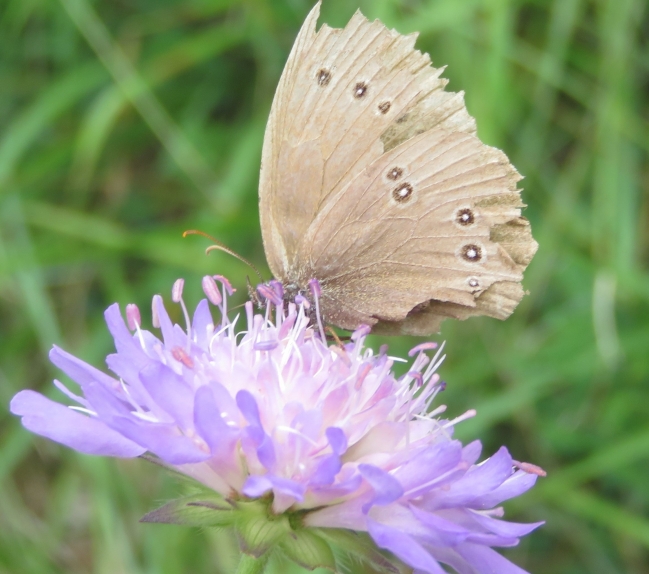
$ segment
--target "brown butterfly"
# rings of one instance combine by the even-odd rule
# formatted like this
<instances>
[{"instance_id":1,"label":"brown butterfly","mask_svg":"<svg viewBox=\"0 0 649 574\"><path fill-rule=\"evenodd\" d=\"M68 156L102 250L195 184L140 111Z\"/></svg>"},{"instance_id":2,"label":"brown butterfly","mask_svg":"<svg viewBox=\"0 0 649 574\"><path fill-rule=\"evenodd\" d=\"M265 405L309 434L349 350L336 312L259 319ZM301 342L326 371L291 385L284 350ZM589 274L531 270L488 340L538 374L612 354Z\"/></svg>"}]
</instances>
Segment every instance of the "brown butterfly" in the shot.
<instances>
[{"instance_id":1,"label":"brown butterfly","mask_svg":"<svg viewBox=\"0 0 649 574\"><path fill-rule=\"evenodd\" d=\"M259 191L262 234L269 267L291 297L298 293L308 294L308 281L315 277L321 285L320 309L326 322L350 330L366 323L379 333L425 335L438 331L442 319L485 315L502 319L510 315L523 296L522 274L537 249L528 221L519 213L523 206L517 184L521 177L502 151L483 144L476 136L475 122L464 106L463 94L443 91L448 81L439 77L443 70L431 67L429 56L414 49L416 34L404 36L357 12L343 30L324 26L315 31L321 5L318 1L303 24L279 82L265 133Z\"/></svg>"}]
</instances>

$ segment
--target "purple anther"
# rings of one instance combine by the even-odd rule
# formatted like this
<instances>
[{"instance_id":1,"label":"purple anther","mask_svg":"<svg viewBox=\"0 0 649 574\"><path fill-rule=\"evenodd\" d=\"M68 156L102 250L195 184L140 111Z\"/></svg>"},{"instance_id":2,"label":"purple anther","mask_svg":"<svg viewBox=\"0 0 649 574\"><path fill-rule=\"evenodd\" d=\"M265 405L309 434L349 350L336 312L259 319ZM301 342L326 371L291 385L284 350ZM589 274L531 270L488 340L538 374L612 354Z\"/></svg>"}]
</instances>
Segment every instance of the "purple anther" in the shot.
<instances>
[{"instance_id":1,"label":"purple anther","mask_svg":"<svg viewBox=\"0 0 649 574\"><path fill-rule=\"evenodd\" d=\"M542 477L546 477L547 473L544 469L537 465L531 463L521 462L513 460L513 464L517 467L524 472L528 474L533 474Z\"/></svg>"},{"instance_id":2,"label":"purple anther","mask_svg":"<svg viewBox=\"0 0 649 574\"><path fill-rule=\"evenodd\" d=\"M307 298L300 294L295 295L295 301L296 305L304 305L305 309L309 309L310 308L310 304Z\"/></svg>"},{"instance_id":3,"label":"purple anther","mask_svg":"<svg viewBox=\"0 0 649 574\"><path fill-rule=\"evenodd\" d=\"M311 294L315 297L320 297L322 293L321 287L317 279L313 278L313 279L309 280L308 284Z\"/></svg>"},{"instance_id":4,"label":"purple anther","mask_svg":"<svg viewBox=\"0 0 649 574\"><path fill-rule=\"evenodd\" d=\"M230 297L236 290L231 285L228 279L221 275L214 275L213 277L215 280L220 282L225 288L227 292Z\"/></svg>"},{"instance_id":5,"label":"purple anther","mask_svg":"<svg viewBox=\"0 0 649 574\"><path fill-rule=\"evenodd\" d=\"M268 283L275 292L281 301L284 297L284 290L283 286L281 282L275 279L273 279Z\"/></svg>"},{"instance_id":6,"label":"purple anther","mask_svg":"<svg viewBox=\"0 0 649 574\"><path fill-rule=\"evenodd\" d=\"M275 349L279 345L279 341L275 340L268 340L264 341L258 341L254 343L253 348L258 351L269 351Z\"/></svg>"},{"instance_id":7,"label":"purple anther","mask_svg":"<svg viewBox=\"0 0 649 574\"><path fill-rule=\"evenodd\" d=\"M278 296L277 292L268 284L261 284L257 286L257 291L260 296L270 302L277 306L282 306L283 302L282 298Z\"/></svg>"},{"instance_id":8,"label":"purple anther","mask_svg":"<svg viewBox=\"0 0 649 574\"><path fill-rule=\"evenodd\" d=\"M354 387L357 392L361 387L365 379L372 369L372 365L369 363L365 363L359 368L356 381Z\"/></svg>"},{"instance_id":9,"label":"purple anther","mask_svg":"<svg viewBox=\"0 0 649 574\"><path fill-rule=\"evenodd\" d=\"M171 349L171 353L175 360L182 363L187 367L191 369L195 366L193 360L182 347L177 346Z\"/></svg>"},{"instance_id":10,"label":"purple anther","mask_svg":"<svg viewBox=\"0 0 649 574\"><path fill-rule=\"evenodd\" d=\"M351 340L354 341L358 340L360 338L365 337L370 334L371 330L370 326L365 324L361 324L351 335Z\"/></svg>"},{"instance_id":11,"label":"purple anther","mask_svg":"<svg viewBox=\"0 0 649 574\"><path fill-rule=\"evenodd\" d=\"M172 302L179 303L182 298L183 289L184 287L184 279L180 278L174 282L172 289Z\"/></svg>"},{"instance_id":12,"label":"purple anther","mask_svg":"<svg viewBox=\"0 0 649 574\"><path fill-rule=\"evenodd\" d=\"M408 356L411 357L420 352L428 350L433 350L437 348L438 344L434 342L426 342L419 344L414 347L409 351Z\"/></svg>"},{"instance_id":13,"label":"purple anther","mask_svg":"<svg viewBox=\"0 0 649 574\"><path fill-rule=\"evenodd\" d=\"M202 279L202 287L204 292L208 299L213 305L218 306L222 303L222 296L216 282L212 276L204 276Z\"/></svg>"},{"instance_id":14,"label":"purple anther","mask_svg":"<svg viewBox=\"0 0 649 574\"><path fill-rule=\"evenodd\" d=\"M126 314L127 322L128 326L131 331L135 331L141 324L141 318L139 308L134 304L127 304L126 309Z\"/></svg>"},{"instance_id":15,"label":"purple anther","mask_svg":"<svg viewBox=\"0 0 649 574\"><path fill-rule=\"evenodd\" d=\"M417 371L410 371L404 376L410 377L416 380L417 382L417 387L421 387L422 386L424 382L423 377L421 373Z\"/></svg>"}]
</instances>

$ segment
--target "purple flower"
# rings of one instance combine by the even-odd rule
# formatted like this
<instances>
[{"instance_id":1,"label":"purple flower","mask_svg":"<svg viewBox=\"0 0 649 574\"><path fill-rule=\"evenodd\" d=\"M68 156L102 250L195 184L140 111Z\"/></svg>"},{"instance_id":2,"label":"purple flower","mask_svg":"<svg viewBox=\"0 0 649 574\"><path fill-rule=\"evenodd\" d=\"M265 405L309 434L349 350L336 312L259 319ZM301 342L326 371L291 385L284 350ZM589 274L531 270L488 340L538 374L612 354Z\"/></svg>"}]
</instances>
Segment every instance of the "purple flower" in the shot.
<instances>
[{"instance_id":1,"label":"purple flower","mask_svg":"<svg viewBox=\"0 0 649 574\"><path fill-rule=\"evenodd\" d=\"M268 305L265 314L255 314L249 301L245 307L247 329L238 332L227 316L227 300L233 289L223 277L204 277L203 288L210 302L220 308L221 321L215 323L207 299L199 302L190 325L182 294L183 282L174 284L173 300L181 303L188 325L186 329L172 323L159 296L153 297L153 321L161 330L162 339L140 326L140 314L135 306L127 306L128 328L116 303L104 313L118 352L107 357L107 366L117 377L107 375L55 346L49 355L52 361L81 387L77 396L56 380L55 385L77 404L68 408L28 389L13 397L11 409L31 431L87 454L134 457L149 453L165 465L192 477L228 504L193 502L214 512L242 511L263 520L249 509L252 502L263 501L274 516L287 516L286 532L310 532L321 541L340 529L367 533L378 547L389 551L417 572L443 574L441 562L462 573L514 574L524 572L491 548L517 545L519 538L540 525L503 522L500 503L530 489L538 473L520 471L505 448L478 464L482 446L477 441L464 446L452 437L453 425L473 412L453 421L437 418L445 407L430 408L442 386L435 371L443 359L440 348L431 360L426 354L435 344L418 345L411 354L416 356L407 374L397 380L391 370L394 359L383 349L377 355L363 345L369 329L361 326L346 345L327 345L318 328L310 325L306 296L285 308L274 286L259 291L280 306ZM283 540L284 529L267 536Z\"/></svg>"}]
</instances>

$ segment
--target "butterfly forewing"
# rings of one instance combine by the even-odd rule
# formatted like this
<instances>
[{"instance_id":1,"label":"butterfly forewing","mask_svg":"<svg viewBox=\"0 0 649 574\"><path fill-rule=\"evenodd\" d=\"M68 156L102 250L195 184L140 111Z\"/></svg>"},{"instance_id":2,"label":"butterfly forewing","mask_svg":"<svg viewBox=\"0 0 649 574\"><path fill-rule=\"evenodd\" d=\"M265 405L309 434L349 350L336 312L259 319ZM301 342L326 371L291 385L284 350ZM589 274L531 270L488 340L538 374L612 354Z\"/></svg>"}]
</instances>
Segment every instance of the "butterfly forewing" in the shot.
<instances>
[{"instance_id":1,"label":"butterfly forewing","mask_svg":"<svg viewBox=\"0 0 649 574\"><path fill-rule=\"evenodd\" d=\"M306 289L308 280L315 276L322 285L322 309L326 321L350 330L362 323L375 324L383 332L428 334L438 329L443 317L465 318L475 313L504 318L510 314L524 293L520 285L523 270L537 248L525 219L520 216L521 200L515 184L521 178L502 152L481 143L475 135L475 123L466 111L461 94L445 92L439 69L431 68L428 56L414 50L414 36L402 36L377 22L370 23L358 11L345 29L315 28L320 4L310 12L292 51L274 100L265 139L260 187L260 207L264 242L271 271L281 280Z\"/></svg>"}]
</instances>

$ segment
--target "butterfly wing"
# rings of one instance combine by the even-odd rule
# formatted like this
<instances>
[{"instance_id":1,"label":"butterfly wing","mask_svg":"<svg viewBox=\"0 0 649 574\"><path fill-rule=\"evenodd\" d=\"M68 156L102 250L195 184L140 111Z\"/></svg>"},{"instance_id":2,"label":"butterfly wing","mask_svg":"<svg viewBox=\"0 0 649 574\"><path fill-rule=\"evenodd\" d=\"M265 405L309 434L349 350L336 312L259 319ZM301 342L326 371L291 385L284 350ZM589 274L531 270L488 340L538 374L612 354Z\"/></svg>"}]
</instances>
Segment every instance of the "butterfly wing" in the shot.
<instances>
[{"instance_id":1,"label":"butterfly wing","mask_svg":"<svg viewBox=\"0 0 649 574\"><path fill-rule=\"evenodd\" d=\"M503 319L509 316L522 297L522 273L536 249L527 220L520 216L521 200L515 184L521 178L500 150L483 145L474 134L433 129L405 141L383 154L352 179L319 213L306 234L298 258L308 260L316 277L322 277L323 305L328 321L349 329L360 322L376 324L375 332L428 334L438 329L442 318L449 317L463 318L483 314Z\"/></svg>"},{"instance_id":2,"label":"butterfly wing","mask_svg":"<svg viewBox=\"0 0 649 574\"><path fill-rule=\"evenodd\" d=\"M264 243L271 271L283 282L304 286L311 277L319 278L323 288L322 308L326 321L350 329L361 323L375 324L386 332L430 333L438 328L440 318L453 315L461 319L472 314L509 315L522 296L521 273L536 248L525 220L520 217L520 198L515 184L520 177L501 152L483 145L475 135L475 123L465 109L462 93L445 92L440 69L431 68L428 56L414 49L415 35L403 36L356 13L344 30L336 30L324 25L316 32L319 3L308 16L292 50L274 100L264 142L260 188L260 208ZM479 261L467 261L467 245L479 252ZM469 217L471 223L457 222L457 217Z\"/></svg>"},{"instance_id":3,"label":"butterfly wing","mask_svg":"<svg viewBox=\"0 0 649 574\"><path fill-rule=\"evenodd\" d=\"M268 264L274 276L284 282L288 280L289 255L292 261L295 251L295 235L289 225L293 222L298 230L305 231L312 220L314 212L312 206L306 207L299 201L295 201L292 191L310 180L308 169L303 169L298 173L286 169L287 148L292 148L293 144L287 140L291 106L305 94L298 77L316 37L316 25L319 14L319 2L307 17L296 39L282 74L273 101L264 137L259 184L259 204L262 236ZM316 182L321 168L315 167Z\"/></svg>"},{"instance_id":4,"label":"butterfly wing","mask_svg":"<svg viewBox=\"0 0 649 574\"><path fill-rule=\"evenodd\" d=\"M384 145L380 138L403 111L425 96L435 94L431 101L456 129L475 130L473 119L467 114L460 94L448 94L442 90L447 81L439 78L441 71L430 68L427 56L413 50L416 35L405 37L387 29L378 21L370 23L358 11L344 29L333 29L326 25L315 31L321 3L317 3L305 20L290 54L275 95L265 134L260 179L260 209L263 240L271 271L281 280L296 280L299 264L294 260L304 235L327 199L331 197L356 173L383 153ZM414 124L410 121L391 137L403 137L402 133Z\"/></svg>"}]
</instances>

